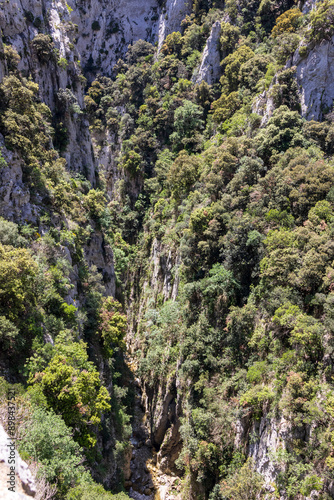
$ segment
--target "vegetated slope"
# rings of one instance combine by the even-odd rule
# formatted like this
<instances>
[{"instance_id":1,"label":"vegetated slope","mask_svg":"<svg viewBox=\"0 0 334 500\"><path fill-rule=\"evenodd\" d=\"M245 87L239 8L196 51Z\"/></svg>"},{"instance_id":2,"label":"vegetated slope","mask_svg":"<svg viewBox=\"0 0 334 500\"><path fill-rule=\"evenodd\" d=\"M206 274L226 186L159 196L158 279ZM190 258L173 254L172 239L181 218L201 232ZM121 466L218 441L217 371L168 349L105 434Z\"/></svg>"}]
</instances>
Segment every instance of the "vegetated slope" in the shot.
<instances>
[{"instance_id":1,"label":"vegetated slope","mask_svg":"<svg viewBox=\"0 0 334 500\"><path fill-rule=\"evenodd\" d=\"M213 2L196 0L178 30L169 34L157 48L148 41L136 41L111 70L107 63L85 66L90 83L86 85L77 61L56 54L57 41L44 33L54 32L25 15L40 33L31 38L28 53L19 53L18 39L4 38L4 75L1 85L2 191L0 312L3 374L9 383L18 382L22 457L40 462L42 475L52 484L58 481L58 498L110 498L79 465L83 456L96 479L115 491L129 462L130 377L122 358L128 312L128 350L141 385L149 430L161 473L180 475L169 494L188 499L333 498L333 341L334 225L332 88L323 68L331 64L334 4L331 0L306 6L289 1L244 1ZM61 5L63 16L71 16L77 5ZM44 85L41 72L49 79L53 69L57 79ZM158 7L168 15L173 2ZM51 452L59 442L64 455Z\"/></svg>"}]
</instances>

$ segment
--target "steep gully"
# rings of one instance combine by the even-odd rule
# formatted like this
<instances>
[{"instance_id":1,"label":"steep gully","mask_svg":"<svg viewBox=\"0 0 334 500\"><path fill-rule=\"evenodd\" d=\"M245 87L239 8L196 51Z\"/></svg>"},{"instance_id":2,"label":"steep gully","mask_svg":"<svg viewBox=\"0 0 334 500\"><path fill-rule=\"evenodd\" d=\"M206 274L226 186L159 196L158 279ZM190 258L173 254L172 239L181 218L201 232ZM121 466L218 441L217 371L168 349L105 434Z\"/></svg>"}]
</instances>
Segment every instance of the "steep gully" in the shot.
<instances>
[{"instance_id":1,"label":"steep gully","mask_svg":"<svg viewBox=\"0 0 334 500\"><path fill-rule=\"evenodd\" d=\"M131 453L128 457L128 461L124 471L125 483L126 488L130 497L136 500L177 500L180 498L178 494L178 487L179 479L177 475L170 471L164 473L161 461L161 453L159 453L159 446L156 441L159 436L159 428L156 435L152 434L152 422L149 417L149 413L145 404L149 400L143 391L139 378L134 378L135 390L134 413L132 425L132 435L130 440L132 447ZM135 365L128 355L125 359L129 369L135 376ZM166 425L161 429L164 437L165 429Z\"/></svg>"},{"instance_id":2,"label":"steep gully","mask_svg":"<svg viewBox=\"0 0 334 500\"><path fill-rule=\"evenodd\" d=\"M78 77L80 72L78 59L83 67L93 60L95 65L99 62L101 72L107 75L117 59L123 55L128 44L139 38L158 41L159 47L168 33L177 29L192 3L181 0L167 0L163 9L155 0L145 1L121 0L117 2L102 0L68 0L69 9L63 0L17 0L16 2L0 3L0 26L9 43L21 54L20 70L27 75L31 73L39 85L41 99L54 111L55 107L55 96L59 90L71 86L80 106L83 107L83 89ZM180 444L178 429L178 404L176 396L170 388L158 388L153 395L135 378L135 408L131 441L132 447L125 470L125 484L131 498L142 500L169 500L178 498L178 477L173 472L171 456L176 457ZM305 58L301 59L297 50L290 64L296 66L297 81L302 87L301 103L303 116L309 119L319 119L323 105L332 102L334 96L333 75L329 70L334 58L333 39L311 49ZM112 197L116 174L113 168L113 153L110 147L97 151L89 131L87 119L82 115L68 118L69 144L65 156L70 170L78 171L84 167L93 186L97 164L104 169L111 180L107 190ZM29 201L29 193L22 181L22 172L18 160L7 151L9 167L2 174L0 181L0 213L7 218L18 221L25 219L34 224L38 219L38 208ZM288 432L285 419L271 420L263 418L253 430L258 439L250 448L249 453L255 459L257 470L263 474L268 484L274 480L277 472L273 463L268 457L268 449L277 449L279 442L284 441ZM67 71L56 65L40 64L31 50L30 42L39 31L25 21L24 12L31 12L35 18L49 17L45 29L52 37L61 57L66 57L68 61ZM217 47L221 27L216 23L208 40L195 81L205 80L210 83L219 76ZM111 249L105 257L101 251L103 243L98 236L85 251L89 265L95 264L99 268L107 269L111 277L108 293L113 294L114 285ZM154 265L150 272L150 277L168 288L167 274ZM270 115L270 102L265 94L257 103L257 112L265 117ZM74 51L69 48L73 41L69 26L70 21L78 26L78 35ZM246 431L242 422L237 422L237 434L236 443L241 442ZM152 262L161 262L161 248L153 248ZM5 63L0 59L0 81L6 73ZM136 378L136 371L130 356L126 362ZM175 297L176 291L171 289L164 295L166 299ZM102 45L107 39L110 44L101 55ZM91 28L94 21L101 27L97 32ZM72 86L74 77L78 79L76 89ZM87 76L92 79L94 75L88 72Z\"/></svg>"}]
</instances>

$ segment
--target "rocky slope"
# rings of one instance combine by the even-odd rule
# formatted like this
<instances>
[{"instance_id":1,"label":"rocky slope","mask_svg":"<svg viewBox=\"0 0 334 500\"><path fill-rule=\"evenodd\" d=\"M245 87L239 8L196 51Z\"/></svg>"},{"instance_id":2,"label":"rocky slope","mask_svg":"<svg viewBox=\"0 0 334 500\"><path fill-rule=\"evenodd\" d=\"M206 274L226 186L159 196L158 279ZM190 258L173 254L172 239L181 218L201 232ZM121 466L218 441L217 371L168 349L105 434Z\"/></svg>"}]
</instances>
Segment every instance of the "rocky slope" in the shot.
<instances>
[{"instance_id":1,"label":"rocky slope","mask_svg":"<svg viewBox=\"0 0 334 500\"><path fill-rule=\"evenodd\" d=\"M17 452L15 458L15 472L16 476L15 481L15 492L8 491L8 485L7 483L10 470L8 462L9 458L8 447L8 443L10 443L10 439L0 423L0 487L1 497L5 500L27 500L36 496L36 487L34 479L26 463L21 458Z\"/></svg>"},{"instance_id":2,"label":"rocky slope","mask_svg":"<svg viewBox=\"0 0 334 500\"><path fill-rule=\"evenodd\" d=\"M11 45L21 55L18 70L38 83L40 99L57 115L63 94L69 91L73 108L64 110L62 118L66 125L67 143L61 154L66 159L68 171L84 174L93 188L102 178L106 183L108 202L117 199L117 188L124 179L138 192L138 187L130 176L117 168L116 155L122 149L122 140L108 131L97 132L91 129L85 112L85 85L93 81L98 73L110 77L119 58L125 56L128 46L140 39L156 44L160 51L167 35L181 29L181 21L192 11L192 3L186 0L149 1L69 0L19 0L0 4L0 25L5 45ZM124 477L127 490L133 499L151 499L159 493L161 500L179 499L180 487L176 462L183 446L180 430L186 407L188 390L178 373L183 360L181 356L174 372L154 386L138 378L136 382L135 411L131 441L132 449L127 453ZM147 266L142 274L127 274L130 290L125 298L130 326L127 340L129 356L143 349L145 342L138 332L153 304L175 302L178 296L182 263L182 248L153 239L149 244ZM272 484L277 478L279 469L269 453L276 454L289 441L308 438L312 428L304 429L299 435L283 417L273 417L265 414L255 422L242 417L234 422L236 450L248 443L245 450L246 455L254 458L256 469L264 478L268 495L275 492ZM332 69L334 56L334 38L310 47L306 56L301 57L298 48L286 67L296 67L296 79L300 93L301 114L308 120L320 120L332 105L334 97L334 77ZM5 147L4 139L0 134L0 146L6 165L1 169L0 192L0 213L5 219L39 225L43 202L35 196L34 201L24 180L23 166L19 156ZM101 230L97 227L84 246L84 259L89 268L96 268L104 277L104 294L115 296L117 287L114 265L114 255ZM214 85L221 76L221 55L219 46L222 27L222 21L216 21L212 26L206 39L199 63L193 74L193 83ZM71 288L65 299L68 304L80 306L79 281L79 269L67 243L59 246L59 254L69 263ZM32 41L41 33L50 35L57 53L57 58L41 59ZM271 87L261 95L253 109L263 117L262 126L273 116L275 106L270 96ZM206 495L204 487L193 483L189 498L199 498ZM106 460L108 469L105 484L111 487L116 465ZM0 80L8 73L5 58L0 58ZM306 2L304 6L305 13L314 7L314 2ZM100 358L100 368L103 375L109 371ZM58 222L69 228L68 220L60 217ZM328 493L333 496L333 484L329 482ZM48 226L41 224L41 232L48 230ZM130 365L137 378L136 365ZM108 388L112 388L112 381L108 380ZM314 492L306 498L316 498Z\"/></svg>"}]
</instances>

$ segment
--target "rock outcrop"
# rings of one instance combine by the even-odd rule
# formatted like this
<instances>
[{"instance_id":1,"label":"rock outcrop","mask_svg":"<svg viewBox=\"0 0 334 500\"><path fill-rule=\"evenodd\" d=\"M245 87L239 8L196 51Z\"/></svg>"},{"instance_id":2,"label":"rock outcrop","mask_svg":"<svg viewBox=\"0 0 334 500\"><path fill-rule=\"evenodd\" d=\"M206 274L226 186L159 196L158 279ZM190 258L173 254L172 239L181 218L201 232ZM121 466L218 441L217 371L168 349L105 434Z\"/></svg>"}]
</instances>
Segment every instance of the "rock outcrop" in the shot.
<instances>
[{"instance_id":1,"label":"rock outcrop","mask_svg":"<svg viewBox=\"0 0 334 500\"><path fill-rule=\"evenodd\" d=\"M334 93L334 38L328 41L324 40L318 45L311 49L306 57L302 58L297 50L289 64L296 67L296 78L300 89L301 87L301 108L302 116L309 120L321 120L324 114L330 111L333 105Z\"/></svg>"},{"instance_id":2,"label":"rock outcrop","mask_svg":"<svg viewBox=\"0 0 334 500\"><path fill-rule=\"evenodd\" d=\"M298 84L300 100L301 112L302 116L308 120L314 120L321 121L326 113L329 113L332 109L334 97L334 37L330 40L324 40L319 44L313 47L309 45L306 57L301 57L298 48L293 56L288 62L286 68L294 67L296 71L295 76ZM270 93L272 87L276 82L275 76L269 89L258 96L253 106L253 112L257 113L262 116L262 121L261 125L264 126L272 115L275 108L273 100Z\"/></svg>"},{"instance_id":3,"label":"rock outcrop","mask_svg":"<svg viewBox=\"0 0 334 500\"><path fill-rule=\"evenodd\" d=\"M204 81L210 85L216 83L221 75L221 70L220 63L221 59L219 47L219 42L221 31L221 21L216 21L213 26L209 37L207 41L203 52L202 59L198 72L195 73L193 80L197 83Z\"/></svg>"},{"instance_id":4,"label":"rock outcrop","mask_svg":"<svg viewBox=\"0 0 334 500\"><path fill-rule=\"evenodd\" d=\"M305 14L306 14L312 10L315 6L317 2L317 0L306 0L303 4L302 8L302 13Z\"/></svg>"},{"instance_id":5,"label":"rock outcrop","mask_svg":"<svg viewBox=\"0 0 334 500\"><path fill-rule=\"evenodd\" d=\"M16 451L15 462L15 470L16 474L14 492L8 490L8 475L10 471L8 463L8 443L10 443L10 439L0 423L0 498L4 500L27 500L35 497L36 491L35 481L26 463L24 462Z\"/></svg>"},{"instance_id":6,"label":"rock outcrop","mask_svg":"<svg viewBox=\"0 0 334 500\"><path fill-rule=\"evenodd\" d=\"M165 6L162 10L159 17L158 45L159 51L167 35L175 31L180 31L181 22L186 16L191 13L192 7L192 0L167 0Z\"/></svg>"}]
</instances>

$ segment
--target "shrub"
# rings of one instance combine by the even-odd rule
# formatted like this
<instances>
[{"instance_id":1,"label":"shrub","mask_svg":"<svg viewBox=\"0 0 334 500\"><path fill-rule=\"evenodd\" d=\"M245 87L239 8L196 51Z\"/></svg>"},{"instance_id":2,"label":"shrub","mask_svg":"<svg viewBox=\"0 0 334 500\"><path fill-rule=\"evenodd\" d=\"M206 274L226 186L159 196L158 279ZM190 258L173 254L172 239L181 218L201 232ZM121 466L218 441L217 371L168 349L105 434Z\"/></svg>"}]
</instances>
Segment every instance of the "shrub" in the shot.
<instances>
[{"instance_id":1,"label":"shrub","mask_svg":"<svg viewBox=\"0 0 334 500\"><path fill-rule=\"evenodd\" d=\"M80 447L73 439L71 430L67 427L64 421L60 416L55 414L52 410L48 411L42 408L38 408L33 411L30 419L24 427L20 443L20 452L29 455L30 459L38 463L39 467L38 476L44 478L51 483L58 483L59 490L64 493L71 487L81 480L83 475L88 475L81 464L83 459Z\"/></svg>"},{"instance_id":2,"label":"shrub","mask_svg":"<svg viewBox=\"0 0 334 500\"><path fill-rule=\"evenodd\" d=\"M32 47L41 63L46 63L55 57L54 46L52 39L49 35L39 34L34 37L31 43Z\"/></svg>"},{"instance_id":3,"label":"shrub","mask_svg":"<svg viewBox=\"0 0 334 500\"><path fill-rule=\"evenodd\" d=\"M326 40L330 40L334 32L334 0L326 0L317 3L316 9L312 10L310 14L310 26L311 24L310 40L318 42L324 39Z\"/></svg>"},{"instance_id":4,"label":"shrub","mask_svg":"<svg viewBox=\"0 0 334 500\"><path fill-rule=\"evenodd\" d=\"M44 397L48 408L52 409L63 418L66 424L74 429L76 439L82 446L91 447L96 443L96 439L90 428L100 423L102 412L110 410L108 390L101 383L99 374L92 363L88 361L88 355L86 351L86 345L82 342L74 344L71 338L63 344L60 339L57 344L53 358L43 372L32 374L29 382L33 384L32 391Z\"/></svg>"},{"instance_id":5,"label":"shrub","mask_svg":"<svg viewBox=\"0 0 334 500\"><path fill-rule=\"evenodd\" d=\"M127 319L125 315L121 313L121 304L117 301L110 297L104 299L104 300L99 313L100 323L99 329L104 345L105 350L108 356L111 357L113 353L113 349L117 348L124 349L125 345L124 338L126 333Z\"/></svg>"},{"instance_id":6,"label":"shrub","mask_svg":"<svg viewBox=\"0 0 334 500\"><path fill-rule=\"evenodd\" d=\"M91 26L92 30L94 31L98 31L102 28L101 27L98 21L93 21L93 22Z\"/></svg>"},{"instance_id":7,"label":"shrub","mask_svg":"<svg viewBox=\"0 0 334 500\"><path fill-rule=\"evenodd\" d=\"M66 70L68 66L68 62L66 58L62 57L58 60L58 66L59 66L64 70Z\"/></svg>"},{"instance_id":8,"label":"shrub","mask_svg":"<svg viewBox=\"0 0 334 500\"><path fill-rule=\"evenodd\" d=\"M276 20L276 24L272 30L272 36L275 38L283 33L289 33L294 32L297 28L299 24L300 19L302 15L301 11L297 8L293 8L281 14Z\"/></svg>"},{"instance_id":9,"label":"shrub","mask_svg":"<svg viewBox=\"0 0 334 500\"><path fill-rule=\"evenodd\" d=\"M9 320L5 317L4 316L0 316L0 342L4 347L6 349L12 346L13 342L17 336L18 336L19 332L18 328Z\"/></svg>"},{"instance_id":10,"label":"shrub","mask_svg":"<svg viewBox=\"0 0 334 500\"><path fill-rule=\"evenodd\" d=\"M12 222L8 221L1 217L0 218L0 243L4 245L9 245L17 247L24 246L27 242L27 240L21 236L20 236L19 232L18 225Z\"/></svg>"},{"instance_id":11,"label":"shrub","mask_svg":"<svg viewBox=\"0 0 334 500\"><path fill-rule=\"evenodd\" d=\"M262 476L254 470L254 466L253 459L248 459L246 463L238 470L233 475L228 477L227 480L221 483L221 491L223 498L226 498L236 500L256 500L264 485L264 480Z\"/></svg>"},{"instance_id":12,"label":"shrub","mask_svg":"<svg viewBox=\"0 0 334 500\"><path fill-rule=\"evenodd\" d=\"M15 49L10 45L4 45L4 56L7 63L7 67L9 72L12 72L16 70L21 58Z\"/></svg>"},{"instance_id":13,"label":"shrub","mask_svg":"<svg viewBox=\"0 0 334 500\"><path fill-rule=\"evenodd\" d=\"M183 42L181 33L179 32L173 32L167 36L161 49L162 53L166 55L170 55L174 54L178 57L180 56Z\"/></svg>"},{"instance_id":14,"label":"shrub","mask_svg":"<svg viewBox=\"0 0 334 500\"><path fill-rule=\"evenodd\" d=\"M87 484L85 483L74 488L69 491L66 497L66 500L120 500L128 500L129 498L127 494L123 493L112 494L112 493L106 491L101 485L95 484Z\"/></svg>"},{"instance_id":15,"label":"shrub","mask_svg":"<svg viewBox=\"0 0 334 500\"><path fill-rule=\"evenodd\" d=\"M188 193L191 188L194 184L198 178L199 174L200 160L194 156L189 156L186 151L181 151L173 164L170 169L167 176L167 181L168 185L171 190L174 197L179 198L183 194Z\"/></svg>"},{"instance_id":16,"label":"shrub","mask_svg":"<svg viewBox=\"0 0 334 500\"><path fill-rule=\"evenodd\" d=\"M9 319L14 321L26 317L27 313L35 306L37 298L35 291L36 281L38 271L38 267L28 250L0 244L0 311L7 315Z\"/></svg>"}]
</instances>

